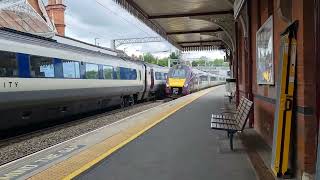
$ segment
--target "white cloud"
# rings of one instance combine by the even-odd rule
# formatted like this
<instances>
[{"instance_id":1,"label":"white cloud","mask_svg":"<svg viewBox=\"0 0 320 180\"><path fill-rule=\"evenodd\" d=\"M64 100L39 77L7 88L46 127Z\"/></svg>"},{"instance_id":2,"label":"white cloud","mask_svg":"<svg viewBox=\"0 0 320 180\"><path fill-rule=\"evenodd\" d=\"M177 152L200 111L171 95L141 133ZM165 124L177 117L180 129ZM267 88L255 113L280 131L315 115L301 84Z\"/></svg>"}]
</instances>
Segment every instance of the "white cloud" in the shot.
<instances>
[{"instance_id":1,"label":"white cloud","mask_svg":"<svg viewBox=\"0 0 320 180\"><path fill-rule=\"evenodd\" d=\"M159 36L143 23L130 14L112 0L64 0L67 7L66 14L66 36L81 40L90 43L94 43L96 38L100 38L96 41L102 46L109 47L112 39L137 38ZM159 57L167 56L170 51L174 52L175 48L167 42L159 42L155 43L124 45L123 45L118 48L124 50L130 55L132 54L139 55L143 53L150 52ZM199 57L203 56L223 58L222 53L210 52L195 52L184 57ZM43 1L47 4L47 0Z\"/></svg>"}]
</instances>

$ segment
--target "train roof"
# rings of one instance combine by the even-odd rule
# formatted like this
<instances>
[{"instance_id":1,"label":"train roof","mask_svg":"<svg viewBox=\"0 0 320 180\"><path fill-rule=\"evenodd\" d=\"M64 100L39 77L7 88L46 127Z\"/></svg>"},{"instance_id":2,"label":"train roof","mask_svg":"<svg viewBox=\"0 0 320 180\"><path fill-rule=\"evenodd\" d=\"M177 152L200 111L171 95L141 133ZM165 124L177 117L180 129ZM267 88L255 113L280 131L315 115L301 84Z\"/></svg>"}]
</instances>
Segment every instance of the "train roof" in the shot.
<instances>
[{"instance_id":1,"label":"train roof","mask_svg":"<svg viewBox=\"0 0 320 180\"><path fill-rule=\"evenodd\" d=\"M198 75L203 75L216 76L213 74L208 72L202 71L198 69L197 69L185 64L178 64L172 67L182 66L187 67L194 73Z\"/></svg>"},{"instance_id":2,"label":"train roof","mask_svg":"<svg viewBox=\"0 0 320 180\"><path fill-rule=\"evenodd\" d=\"M12 41L31 44L35 45L39 45L45 47L61 49L79 53L83 53L92 55L101 56L106 56L104 55L113 56L117 56L117 52L111 50L96 46L96 48L94 49L89 49L84 47L80 47L75 45L71 45L64 41L66 43L61 43L61 36L58 40L35 35L33 34L22 32L7 28L1 26L0 31L0 39L12 40ZM69 40L73 40L74 42L74 39L68 38ZM78 41L78 43L82 43L84 42Z\"/></svg>"},{"instance_id":3,"label":"train roof","mask_svg":"<svg viewBox=\"0 0 320 180\"><path fill-rule=\"evenodd\" d=\"M111 49L93 45L88 43L71 38L67 37L59 36L52 38L48 38L32 34L11 29L3 27L0 27L0 39L3 39L21 43L31 44L32 45L36 45L49 48L54 48L73 52L78 53L96 56L111 56L119 58L121 60L137 64L141 64L141 65L145 64L150 67L167 69L169 68L157 65L148 63L143 61L138 61L132 60L132 58L128 56L125 57L121 56L121 51L115 51Z\"/></svg>"},{"instance_id":4,"label":"train roof","mask_svg":"<svg viewBox=\"0 0 320 180\"><path fill-rule=\"evenodd\" d=\"M113 49L100 46L99 46L82 41L69 37L65 36L56 35L52 38L55 40L60 43L78 47L81 48L83 48L94 51L99 51L103 53L111 54L115 55L119 53L121 51L117 50L113 50Z\"/></svg>"}]
</instances>

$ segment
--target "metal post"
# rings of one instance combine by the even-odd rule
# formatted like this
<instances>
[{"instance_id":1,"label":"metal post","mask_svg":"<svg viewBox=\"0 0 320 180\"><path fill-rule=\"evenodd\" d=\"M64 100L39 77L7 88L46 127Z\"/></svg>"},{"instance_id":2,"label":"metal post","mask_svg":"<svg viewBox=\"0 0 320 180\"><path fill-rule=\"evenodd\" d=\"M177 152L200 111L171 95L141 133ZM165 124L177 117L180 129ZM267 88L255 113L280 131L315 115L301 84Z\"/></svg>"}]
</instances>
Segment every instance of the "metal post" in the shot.
<instances>
[{"instance_id":1,"label":"metal post","mask_svg":"<svg viewBox=\"0 0 320 180\"><path fill-rule=\"evenodd\" d=\"M97 40L101 38L95 38L95 44L97 47L98 43L97 45Z\"/></svg>"},{"instance_id":2,"label":"metal post","mask_svg":"<svg viewBox=\"0 0 320 180\"><path fill-rule=\"evenodd\" d=\"M235 78L237 79L236 82L236 104L239 105L239 78L238 71L239 73L238 69L239 63L238 61L240 57L239 56L239 44L240 40L238 29L238 22L236 21L234 25L235 27L236 44L235 57L234 55L235 65Z\"/></svg>"},{"instance_id":3,"label":"metal post","mask_svg":"<svg viewBox=\"0 0 320 180\"><path fill-rule=\"evenodd\" d=\"M116 40L111 40L111 48L112 50L116 50L115 41Z\"/></svg>"}]
</instances>

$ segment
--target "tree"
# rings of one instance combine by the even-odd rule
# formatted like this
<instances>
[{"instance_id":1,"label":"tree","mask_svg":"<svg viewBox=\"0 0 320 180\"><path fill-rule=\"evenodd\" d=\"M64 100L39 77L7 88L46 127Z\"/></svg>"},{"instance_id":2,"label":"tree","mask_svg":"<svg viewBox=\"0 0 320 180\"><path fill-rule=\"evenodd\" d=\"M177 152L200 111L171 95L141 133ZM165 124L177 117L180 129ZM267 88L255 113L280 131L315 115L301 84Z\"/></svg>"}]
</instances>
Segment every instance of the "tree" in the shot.
<instances>
[{"instance_id":1,"label":"tree","mask_svg":"<svg viewBox=\"0 0 320 180\"><path fill-rule=\"evenodd\" d=\"M156 64L157 63L157 59L150 53L146 53L145 55L144 53L144 61L152 64Z\"/></svg>"},{"instance_id":2,"label":"tree","mask_svg":"<svg viewBox=\"0 0 320 180\"><path fill-rule=\"evenodd\" d=\"M198 65L198 61L192 61L191 65L192 63L192 67L197 67Z\"/></svg>"},{"instance_id":3,"label":"tree","mask_svg":"<svg viewBox=\"0 0 320 180\"><path fill-rule=\"evenodd\" d=\"M216 66L224 66L224 62L225 63L223 59L216 59L213 61L213 65Z\"/></svg>"},{"instance_id":4,"label":"tree","mask_svg":"<svg viewBox=\"0 0 320 180\"><path fill-rule=\"evenodd\" d=\"M169 57L171 58L169 59L179 59L179 53L177 52L172 52Z\"/></svg>"},{"instance_id":5,"label":"tree","mask_svg":"<svg viewBox=\"0 0 320 180\"><path fill-rule=\"evenodd\" d=\"M143 60L144 56L143 55L139 55L139 60Z\"/></svg>"},{"instance_id":6,"label":"tree","mask_svg":"<svg viewBox=\"0 0 320 180\"><path fill-rule=\"evenodd\" d=\"M158 65L166 67L168 67L168 62L169 58L167 57L168 58L163 58L158 60Z\"/></svg>"}]
</instances>

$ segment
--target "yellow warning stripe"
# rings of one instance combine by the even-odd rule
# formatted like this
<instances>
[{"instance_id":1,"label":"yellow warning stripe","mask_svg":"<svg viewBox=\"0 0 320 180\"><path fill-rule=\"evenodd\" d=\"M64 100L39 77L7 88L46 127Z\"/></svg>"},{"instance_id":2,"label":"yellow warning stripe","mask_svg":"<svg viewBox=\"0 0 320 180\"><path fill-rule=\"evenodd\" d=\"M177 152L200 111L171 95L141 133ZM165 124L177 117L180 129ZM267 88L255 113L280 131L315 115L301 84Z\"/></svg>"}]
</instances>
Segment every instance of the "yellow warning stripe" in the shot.
<instances>
[{"instance_id":1,"label":"yellow warning stripe","mask_svg":"<svg viewBox=\"0 0 320 180\"><path fill-rule=\"evenodd\" d=\"M153 123L137 133L132 136L106 152L90 162L86 164L82 167L64 178L64 180L67 180L72 179L77 176L81 174L83 172L89 169L96 164L110 155L114 152L118 150L127 144L141 135L153 127L179 110L185 106L189 104L193 101L197 99L207 93L209 92L204 92L206 93L202 93L190 100L186 102L179 106L175 109L166 115L162 117L157 121Z\"/></svg>"},{"instance_id":2,"label":"yellow warning stripe","mask_svg":"<svg viewBox=\"0 0 320 180\"><path fill-rule=\"evenodd\" d=\"M200 92L196 94L194 94L194 97L190 100L184 103L176 108L172 111L165 115L164 116L160 115L160 117L155 117L160 119L156 121L150 125L146 127L137 133L133 135L124 141L100 155L100 156L86 164L79 169L73 172L67 176L62 179L65 180L69 180L74 178L91 168L93 166L109 156L110 155L124 146L138 137L156 125L170 116L182 108L189 104L195 100L208 93L213 89L209 89Z\"/></svg>"}]
</instances>

